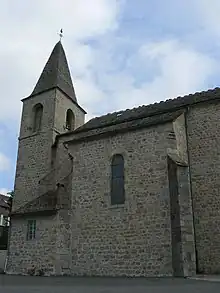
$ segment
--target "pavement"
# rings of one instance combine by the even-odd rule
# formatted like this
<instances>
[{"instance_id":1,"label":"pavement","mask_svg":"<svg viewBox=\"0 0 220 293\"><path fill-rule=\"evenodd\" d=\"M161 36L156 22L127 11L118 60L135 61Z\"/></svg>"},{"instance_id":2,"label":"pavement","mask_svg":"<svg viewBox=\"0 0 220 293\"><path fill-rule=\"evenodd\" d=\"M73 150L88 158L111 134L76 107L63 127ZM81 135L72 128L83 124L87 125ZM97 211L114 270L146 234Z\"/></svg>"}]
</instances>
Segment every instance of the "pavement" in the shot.
<instances>
[{"instance_id":1,"label":"pavement","mask_svg":"<svg viewBox=\"0 0 220 293\"><path fill-rule=\"evenodd\" d=\"M134 279L130 278L88 278L84 277L80 278L74 277L32 277L0 275L0 293L71 293L110 293L114 292L123 293L153 293L175 293L173 292L183 293L187 292L192 293L201 293L210 292L215 293L220 292L220 277L212 280L198 279L170 278L138 278Z\"/></svg>"}]
</instances>

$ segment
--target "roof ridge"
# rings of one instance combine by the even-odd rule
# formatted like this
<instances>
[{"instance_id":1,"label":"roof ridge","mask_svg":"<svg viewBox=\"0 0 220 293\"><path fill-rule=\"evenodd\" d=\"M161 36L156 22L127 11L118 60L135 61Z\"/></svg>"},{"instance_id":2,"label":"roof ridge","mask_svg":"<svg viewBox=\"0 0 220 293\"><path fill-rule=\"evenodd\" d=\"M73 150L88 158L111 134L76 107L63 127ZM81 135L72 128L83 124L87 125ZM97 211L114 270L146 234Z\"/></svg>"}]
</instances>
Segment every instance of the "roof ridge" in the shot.
<instances>
[{"instance_id":1,"label":"roof ridge","mask_svg":"<svg viewBox=\"0 0 220 293\"><path fill-rule=\"evenodd\" d=\"M92 129L106 127L114 124L118 124L130 121L162 114L162 113L171 112L190 105L195 104L202 102L219 98L220 100L220 88L218 87L213 89L209 89L206 91L196 92L193 94L191 93L187 95L181 96L171 99L167 99L163 101L157 102L151 104L145 105L140 106L129 109L117 111L93 118L75 130L74 133L85 131ZM215 95L219 92L219 96Z\"/></svg>"},{"instance_id":2,"label":"roof ridge","mask_svg":"<svg viewBox=\"0 0 220 293\"><path fill-rule=\"evenodd\" d=\"M220 90L220 87L216 87L212 89L208 89L206 92L205 90L200 92L198 91L192 94L192 93L186 95L180 96L178 96L174 98L169 98L165 100L162 100L158 102L151 103L146 105L144 104L136 107L130 108L128 108L124 110L122 110L111 112L108 113L100 116L93 117L93 118L88 121L90 121L94 119L100 118L111 115L120 114L126 112L128 112L142 108L142 109L145 108L156 105L163 104L169 102L174 102L181 99L192 96L197 95L201 95L205 93L212 92L217 91L215 90Z\"/></svg>"},{"instance_id":3,"label":"roof ridge","mask_svg":"<svg viewBox=\"0 0 220 293\"><path fill-rule=\"evenodd\" d=\"M56 44L58 47L57 52L58 58L56 60L56 79L55 77L56 81L56 84L58 84L58 73L60 60L59 55L60 57L60 48L62 45L60 41ZM60 42L60 46L59 44Z\"/></svg>"}]
</instances>

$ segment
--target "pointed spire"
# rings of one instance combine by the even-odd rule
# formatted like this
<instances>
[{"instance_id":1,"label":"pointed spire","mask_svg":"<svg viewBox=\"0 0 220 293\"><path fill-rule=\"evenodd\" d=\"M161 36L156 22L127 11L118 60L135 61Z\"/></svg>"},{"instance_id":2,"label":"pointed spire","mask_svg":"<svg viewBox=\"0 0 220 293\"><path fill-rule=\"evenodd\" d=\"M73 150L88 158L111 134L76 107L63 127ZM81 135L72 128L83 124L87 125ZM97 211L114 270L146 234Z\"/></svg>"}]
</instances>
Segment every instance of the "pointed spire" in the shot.
<instances>
[{"instance_id":1,"label":"pointed spire","mask_svg":"<svg viewBox=\"0 0 220 293\"><path fill-rule=\"evenodd\" d=\"M36 85L31 95L32 96L56 87L63 91L66 94L74 101L77 102L77 101L72 81L65 53L62 45L60 41L55 45L55 46L46 64Z\"/></svg>"}]
</instances>

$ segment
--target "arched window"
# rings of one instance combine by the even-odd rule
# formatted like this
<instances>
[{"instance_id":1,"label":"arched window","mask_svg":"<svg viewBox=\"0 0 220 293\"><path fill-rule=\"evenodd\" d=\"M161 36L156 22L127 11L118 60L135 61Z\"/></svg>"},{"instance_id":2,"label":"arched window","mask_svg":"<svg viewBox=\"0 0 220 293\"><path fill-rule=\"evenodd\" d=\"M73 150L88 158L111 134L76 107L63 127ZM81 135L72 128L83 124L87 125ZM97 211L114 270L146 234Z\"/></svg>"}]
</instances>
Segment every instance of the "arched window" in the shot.
<instances>
[{"instance_id":1,"label":"arched window","mask_svg":"<svg viewBox=\"0 0 220 293\"><path fill-rule=\"evenodd\" d=\"M68 109L66 113L66 129L70 131L73 130L74 130L75 126L75 118L73 113L71 109Z\"/></svg>"},{"instance_id":2,"label":"arched window","mask_svg":"<svg viewBox=\"0 0 220 293\"><path fill-rule=\"evenodd\" d=\"M112 205L119 204L124 204L125 200L124 180L124 159L122 155L121 154L117 154L113 156L111 166L111 203Z\"/></svg>"},{"instance_id":3,"label":"arched window","mask_svg":"<svg viewBox=\"0 0 220 293\"><path fill-rule=\"evenodd\" d=\"M42 119L43 113L43 108L42 104L38 104L34 106L34 119L33 132L36 132L41 130Z\"/></svg>"}]
</instances>

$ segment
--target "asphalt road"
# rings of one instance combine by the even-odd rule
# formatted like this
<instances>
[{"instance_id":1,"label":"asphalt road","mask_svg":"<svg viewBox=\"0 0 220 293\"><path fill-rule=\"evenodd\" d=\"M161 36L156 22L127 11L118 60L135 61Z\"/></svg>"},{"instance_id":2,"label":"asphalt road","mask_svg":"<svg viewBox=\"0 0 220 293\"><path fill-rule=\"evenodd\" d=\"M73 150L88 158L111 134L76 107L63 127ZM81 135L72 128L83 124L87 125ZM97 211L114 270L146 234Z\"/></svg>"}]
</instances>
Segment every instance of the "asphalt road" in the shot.
<instances>
[{"instance_id":1,"label":"asphalt road","mask_svg":"<svg viewBox=\"0 0 220 293\"><path fill-rule=\"evenodd\" d=\"M183 293L187 292L192 293L196 292L201 293L207 292L218 293L220 292L220 282L212 282L183 279L160 278L146 279L137 279L105 278L74 278L62 277L64 278L56 277L28 277L12 276L0 275L0 293L74 293L110 293L114 292L123 293L161 293L175 293L173 292Z\"/></svg>"}]
</instances>

